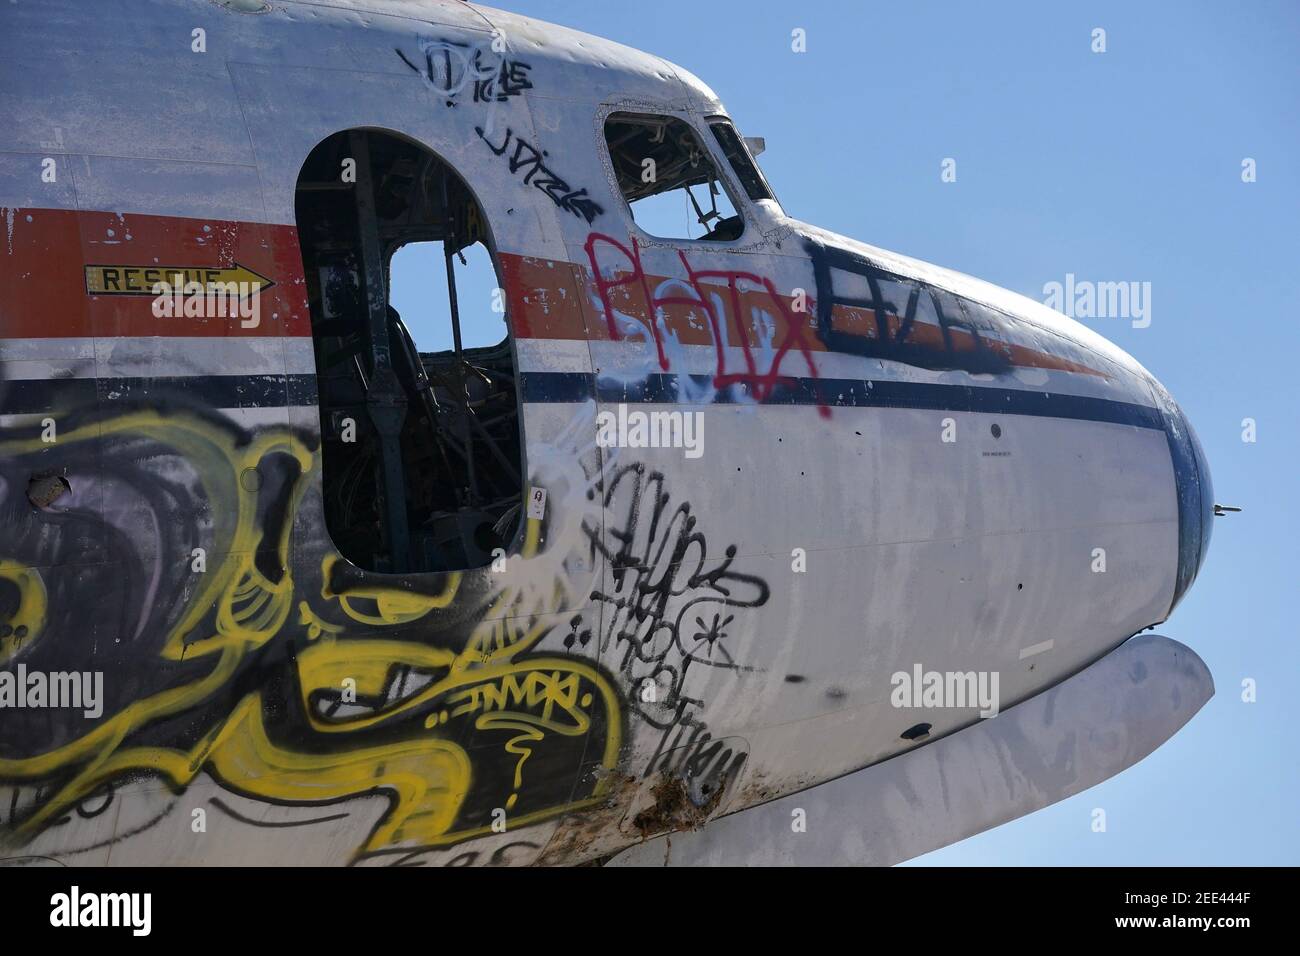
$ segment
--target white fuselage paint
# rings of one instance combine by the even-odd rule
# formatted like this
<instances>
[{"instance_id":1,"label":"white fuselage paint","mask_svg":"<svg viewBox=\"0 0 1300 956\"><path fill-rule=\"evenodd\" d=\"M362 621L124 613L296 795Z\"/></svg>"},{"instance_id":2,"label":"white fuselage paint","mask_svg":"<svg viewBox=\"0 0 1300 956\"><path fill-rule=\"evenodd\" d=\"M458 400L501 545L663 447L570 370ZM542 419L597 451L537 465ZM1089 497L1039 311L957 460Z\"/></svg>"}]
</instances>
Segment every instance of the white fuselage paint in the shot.
<instances>
[{"instance_id":1,"label":"white fuselage paint","mask_svg":"<svg viewBox=\"0 0 1300 956\"><path fill-rule=\"evenodd\" d=\"M1044 416L840 404L830 396L828 418L810 404L707 403L717 392L678 381L679 401L639 404L639 411L699 413L707 440L698 459L673 448L619 447L598 461L595 418L618 404L525 403L522 416L529 476L548 487L556 531L550 559L512 560L506 582L536 596L539 610L565 618L581 607L609 626L612 610L589 596L618 589L609 561L589 554L583 518L616 528L631 509L630 486L618 486L605 507L578 494L580 458L608 477L634 462L662 474L670 510L687 502L715 566L733 545L732 570L763 579L769 594L761 608L736 609L717 650L736 666L693 666L683 691L711 738L737 742L749 755L715 812L730 812L846 774L910 749L899 734L924 720L932 740L977 721L980 707L921 709L891 705L890 675L898 671L998 672L1003 709L1085 668L1136 632L1165 618L1174 597L1179 517L1168 440L1160 428ZM0 109L9 142L0 158L0 206L58 208L294 224L294 187L304 158L323 137L354 126L390 129L428 146L464 175L482 205L500 252L588 265L584 244L591 230L639 239L646 274L681 278L681 251L695 268L761 273L784 293L817 286L800 238L830 239L890 269L1015 314L1037 351L1101 370L1099 375L1018 367L1000 378L818 350L812 362L821 379L999 388L1154 406L1145 370L1112 344L1042 305L954 273L828 234L787 218L773 202L742 203L746 234L733 243L667 242L640 233L618 195L600 135L604 115L627 107L699 120L723 111L711 92L690 74L653 57L595 38L461 3L430 3L417 20L389 14L386 4L278 3L263 16L241 16L209 5L108 2L95 5L94 51L86 53L73 6L5 7L4 60L38 66L58 57L60 73L14 67L22 116ZM215 837L189 833L184 813L143 828L172 798L156 787L128 785L117 796L138 810L74 819L39 836L25 852L107 863L113 827L140 832L111 847L111 862L344 862L386 807L377 798L350 801L338 812L266 805L226 793L204 775L191 788L219 796L245 816L284 821L331 818L308 829L244 829L232 816ZM7 338L0 324L0 358L7 381L312 372L310 338ZM535 89L477 113L449 108L392 53L434 35L487 43L492 26L531 64ZM661 371L648 338L611 342L603 334L588 341L519 339L519 371L584 373L630 382ZM519 181L471 129L483 122L547 147L569 183L587 187L606 210L591 226ZM638 780L674 746L689 758L692 732L666 734L629 706L624 771ZM220 410L246 426L275 422L318 430L315 405ZM653 669L624 668L624 648L615 639L584 650L617 677L629 702ZM608 854L633 841L621 812L564 860ZM719 362L716 348L671 343L674 375L711 375ZM563 828L554 819L520 831L509 862L537 860ZM200 15L209 26L208 54L158 45ZM706 582L668 604L691 638L714 623L685 609ZM492 835L427 856L435 863L481 847L483 860L512 841ZM70 174L44 190L30 173L40 156L65 159ZM806 361L795 348L776 371L808 378ZM726 368L743 368L742 349L722 343ZM540 646L562 653L560 626ZM1108 555L1105 573L1090 570L1098 548ZM585 303L589 323L602 322L598 304ZM946 418L955 425L956 442L941 440ZM302 508L320 509L318 484Z\"/></svg>"}]
</instances>

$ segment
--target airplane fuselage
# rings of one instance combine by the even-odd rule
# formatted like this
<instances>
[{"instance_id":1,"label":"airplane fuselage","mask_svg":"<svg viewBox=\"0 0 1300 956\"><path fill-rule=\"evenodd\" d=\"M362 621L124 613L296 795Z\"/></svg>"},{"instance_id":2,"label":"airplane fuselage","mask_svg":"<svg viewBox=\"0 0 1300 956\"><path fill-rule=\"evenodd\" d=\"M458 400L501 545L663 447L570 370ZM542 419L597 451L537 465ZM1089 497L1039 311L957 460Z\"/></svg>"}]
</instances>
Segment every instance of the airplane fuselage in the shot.
<instances>
[{"instance_id":1,"label":"airplane fuselage","mask_svg":"<svg viewBox=\"0 0 1300 956\"><path fill-rule=\"evenodd\" d=\"M455 1L400 7L279 2L260 15L194 1L3 6L0 191L0 674L0 836L6 857L98 863L570 863L603 857L655 833L696 826L903 754L1039 694L1167 617L1194 577L1208 540L1209 473L1181 412L1146 369L1086 327L1017 294L792 220L727 154L709 122L727 115L710 90L680 67L601 39ZM415 521L405 550L392 546L391 469L357 494L374 502L379 544L344 552L328 515L361 513L329 489L347 453L347 414L326 413L321 337L328 321L329 246L303 229L308 162L321 145L357 130L433 158L464 181L503 291L520 460L517 526L488 564L421 564ZM660 239L636 225L606 132L621 116L679 121L699 138L736 208L735 238ZM946 706L897 695L897 674L976 675L976 694ZM405 170L398 156L357 208L391 231L384 204ZM235 284L223 315L204 310L215 282ZM361 303L362 324L382 313L383 301ZM160 305L158 285L181 280Z\"/></svg>"}]
</instances>

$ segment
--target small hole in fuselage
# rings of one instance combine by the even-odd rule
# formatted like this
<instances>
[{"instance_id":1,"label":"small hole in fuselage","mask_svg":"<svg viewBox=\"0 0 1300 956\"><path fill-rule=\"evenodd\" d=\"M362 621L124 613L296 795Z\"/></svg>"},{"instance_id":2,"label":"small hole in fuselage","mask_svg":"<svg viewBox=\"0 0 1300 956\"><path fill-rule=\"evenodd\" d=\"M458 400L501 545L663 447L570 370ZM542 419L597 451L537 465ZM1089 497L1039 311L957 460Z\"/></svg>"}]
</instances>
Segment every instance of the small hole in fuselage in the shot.
<instances>
[{"instance_id":1,"label":"small hole in fuselage","mask_svg":"<svg viewBox=\"0 0 1300 956\"><path fill-rule=\"evenodd\" d=\"M929 735L932 725L926 721L915 725L907 729L900 735L901 739L912 741L923 739Z\"/></svg>"}]
</instances>

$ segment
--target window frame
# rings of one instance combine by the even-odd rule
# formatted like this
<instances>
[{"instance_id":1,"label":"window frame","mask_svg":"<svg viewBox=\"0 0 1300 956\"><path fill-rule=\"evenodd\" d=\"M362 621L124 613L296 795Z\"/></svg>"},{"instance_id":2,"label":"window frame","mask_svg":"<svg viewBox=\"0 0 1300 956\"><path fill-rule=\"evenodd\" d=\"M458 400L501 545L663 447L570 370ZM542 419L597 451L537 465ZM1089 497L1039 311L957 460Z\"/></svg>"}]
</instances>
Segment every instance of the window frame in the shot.
<instances>
[{"instance_id":1,"label":"window frame","mask_svg":"<svg viewBox=\"0 0 1300 956\"><path fill-rule=\"evenodd\" d=\"M497 254L485 236L481 242L493 267L495 288L503 291L503 310L501 315L505 330L503 339L489 345L465 346L466 351L474 349L497 348L509 342L511 346L512 358L518 374L518 356L515 347L515 335L510 320L508 299L505 295L501 269ZM384 280L386 297L391 306L391 268L392 260L396 253L407 246L414 245L440 243L440 240L412 238L405 239L387 251L384 263ZM458 287L457 296L459 300L461 294ZM468 245L465 249L473 247Z\"/></svg>"},{"instance_id":2,"label":"window frame","mask_svg":"<svg viewBox=\"0 0 1300 956\"><path fill-rule=\"evenodd\" d=\"M777 211L784 215L783 207L765 173L753 155L735 123L729 116L723 113L715 113L704 117L704 123L709 129L713 148L720 153L723 161L729 172L739 181L739 175L737 174L712 128L715 123L725 123L735 135L751 165L769 196L764 199L756 199L748 196L748 190L740 183L742 190L753 204L768 202L773 203Z\"/></svg>"},{"instance_id":3,"label":"window frame","mask_svg":"<svg viewBox=\"0 0 1300 956\"><path fill-rule=\"evenodd\" d=\"M613 194L620 205L629 230L654 244L687 244L699 248L730 249L756 245L764 240L752 213L754 208L745 190L738 188L728 160L720 152L711 130L701 131L697 115L680 110L648 105L636 109L622 104L611 104L598 109L596 116L596 131L601 159ZM639 224L619 183L605 131L610 118L621 115L662 119L675 119L685 124L695 136L699 145L712 162L717 179L743 224L742 233L734 239L722 241L699 238L659 236L648 231Z\"/></svg>"},{"instance_id":4,"label":"window frame","mask_svg":"<svg viewBox=\"0 0 1300 956\"><path fill-rule=\"evenodd\" d=\"M305 275L309 247L303 239L298 203L308 165L318 150L337 137L361 132L368 137L376 135L406 144L438 161L444 171L457 179L481 215L482 243L490 259L498 288L505 290L504 271L493 225L479 188L462 172L462 166L455 164L422 138L393 127L357 125L342 126L316 141L301 159L294 183L294 226L299 232L296 242L297 254ZM520 514L513 535L500 545L508 558L523 554L527 533L526 511L530 489L529 441L525 418L526 405L519 384L522 377L518 337L508 296L503 296L504 318L512 372L515 381L514 398L518 444L520 485L517 504ZM495 560L462 568L415 568L404 570L368 567L343 549L322 503L319 515L320 525L329 549L350 565L376 578L417 580L456 574L470 575L487 572ZM319 384L322 372L319 362L318 317L307 297L311 327L313 378L318 391L312 404L319 429L318 465L315 469L317 493L323 498L326 492L324 450L328 428L324 419ZM380 247L380 270L386 306L391 306L391 259L399 249L412 243L441 242L446 240L406 238L387 249ZM411 339L418 357L419 343ZM390 355L394 346L390 337Z\"/></svg>"}]
</instances>

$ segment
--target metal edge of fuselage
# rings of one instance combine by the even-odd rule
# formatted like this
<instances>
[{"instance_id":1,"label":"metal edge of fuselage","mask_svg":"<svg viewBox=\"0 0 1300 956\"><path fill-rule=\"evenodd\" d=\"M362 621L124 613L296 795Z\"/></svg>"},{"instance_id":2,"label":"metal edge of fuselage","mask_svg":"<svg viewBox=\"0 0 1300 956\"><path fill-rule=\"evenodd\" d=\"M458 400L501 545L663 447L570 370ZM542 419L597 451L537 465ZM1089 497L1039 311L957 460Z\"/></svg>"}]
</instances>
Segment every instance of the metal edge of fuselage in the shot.
<instances>
[{"instance_id":1,"label":"metal edge of fuselage","mask_svg":"<svg viewBox=\"0 0 1300 956\"><path fill-rule=\"evenodd\" d=\"M904 754L837 779L712 822L698 830L656 837L616 854L606 865L626 866L757 865L892 865L945 846L1075 795L1110 778L1145 758L1184 726L1214 694L1213 678L1203 660L1187 646L1159 634L1136 635L1077 674L997 715ZM806 828L793 827L801 810Z\"/></svg>"}]
</instances>

